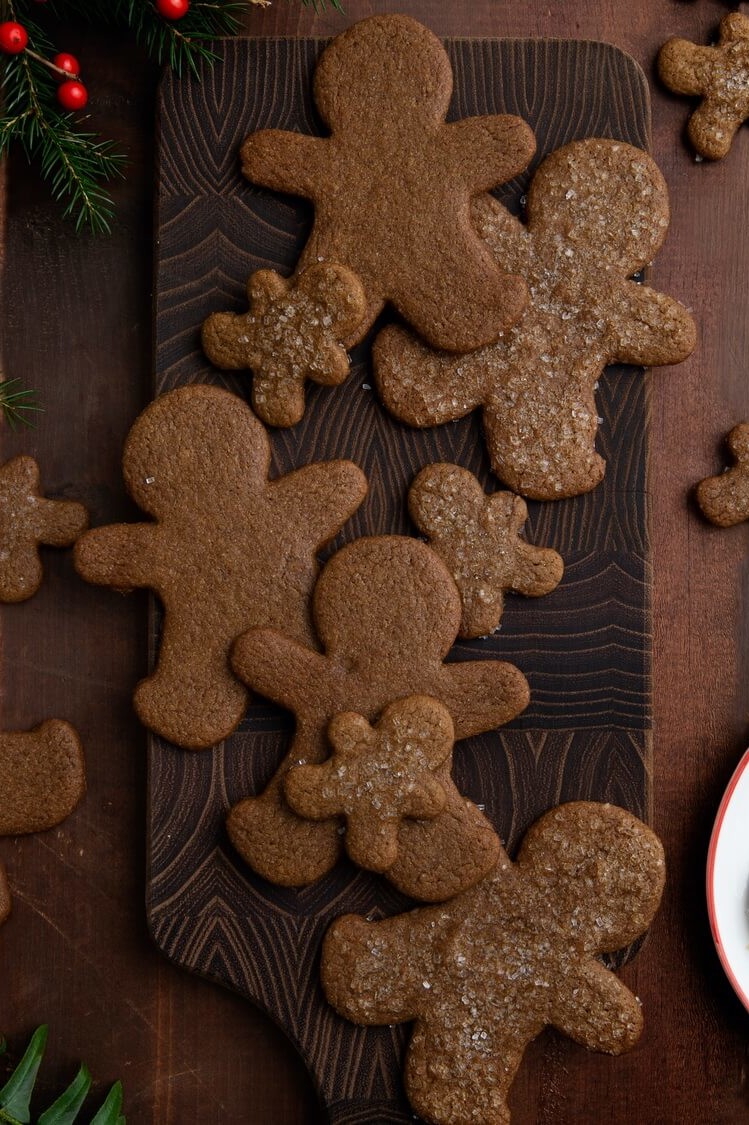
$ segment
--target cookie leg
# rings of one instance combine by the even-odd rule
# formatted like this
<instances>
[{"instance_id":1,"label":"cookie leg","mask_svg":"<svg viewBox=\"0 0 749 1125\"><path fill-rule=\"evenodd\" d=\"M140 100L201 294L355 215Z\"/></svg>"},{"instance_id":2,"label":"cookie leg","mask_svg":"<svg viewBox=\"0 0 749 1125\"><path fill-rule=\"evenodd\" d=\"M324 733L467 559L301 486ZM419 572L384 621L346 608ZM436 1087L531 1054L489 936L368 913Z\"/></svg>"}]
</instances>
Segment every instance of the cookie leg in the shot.
<instances>
[{"instance_id":1,"label":"cookie leg","mask_svg":"<svg viewBox=\"0 0 749 1125\"><path fill-rule=\"evenodd\" d=\"M75 808L85 793L85 760L78 734L69 723L61 720L47 720L30 732L0 732L0 792L3 796L0 812L0 835L15 835L44 831L61 823Z\"/></svg>"},{"instance_id":2,"label":"cookie leg","mask_svg":"<svg viewBox=\"0 0 749 1125\"><path fill-rule=\"evenodd\" d=\"M728 154L734 137L742 121L724 107L710 98L706 98L691 116L688 127L688 134L690 141L698 153L711 160L720 160Z\"/></svg>"},{"instance_id":3,"label":"cookie leg","mask_svg":"<svg viewBox=\"0 0 749 1125\"><path fill-rule=\"evenodd\" d=\"M189 749L204 749L212 746L229 736L238 725L246 710L248 691L232 674L228 660L228 644L207 649L196 644L193 650L189 650L187 626L166 618L157 664L154 674L139 682L134 695L134 706L140 720L148 728L174 744ZM204 640L207 631L198 628L197 634Z\"/></svg>"},{"instance_id":4,"label":"cookie leg","mask_svg":"<svg viewBox=\"0 0 749 1125\"><path fill-rule=\"evenodd\" d=\"M428 902L445 901L473 886L495 866L500 852L500 842L490 823L475 805L462 796L450 778L448 770L447 777L439 776L447 794L447 804L443 812L431 820L403 819L398 834L398 860L384 875L400 890L411 897Z\"/></svg>"},{"instance_id":5,"label":"cookie leg","mask_svg":"<svg viewBox=\"0 0 749 1125\"><path fill-rule=\"evenodd\" d=\"M233 807L227 819L227 830L235 848L252 869L272 883L292 887L306 886L324 876L337 863L342 847L338 820L314 821L302 819L292 812L285 800L283 789L283 779L292 766L308 761L317 762L325 756L324 750L316 752L311 748L314 740L306 740L300 731L291 748L263 793L257 797L246 798Z\"/></svg>"},{"instance_id":6,"label":"cookie leg","mask_svg":"<svg viewBox=\"0 0 749 1125\"><path fill-rule=\"evenodd\" d=\"M510 1125L510 1114L507 1102L510 1088L527 1043L532 1036L526 1035L523 1028L510 1024L515 1037L509 1029L505 1035L497 1037L478 1024L474 1033L461 1019L452 1027L441 1027L438 1019L417 1022L408 1052L404 1077L407 1095L414 1111L426 1121L447 1125L460 1125L478 1119L482 1125ZM481 1108L480 1118L475 1117L476 1106Z\"/></svg>"},{"instance_id":7,"label":"cookie leg","mask_svg":"<svg viewBox=\"0 0 749 1125\"><path fill-rule=\"evenodd\" d=\"M600 483L605 473L605 463L594 448L598 424L595 403L574 395L567 394L556 399L549 396L534 399L530 391L527 399L518 401L512 411L505 410L501 400L493 399L484 405L483 418L486 441L493 470L500 480L524 497L541 500L552 500L575 496L590 491Z\"/></svg>"}]
</instances>

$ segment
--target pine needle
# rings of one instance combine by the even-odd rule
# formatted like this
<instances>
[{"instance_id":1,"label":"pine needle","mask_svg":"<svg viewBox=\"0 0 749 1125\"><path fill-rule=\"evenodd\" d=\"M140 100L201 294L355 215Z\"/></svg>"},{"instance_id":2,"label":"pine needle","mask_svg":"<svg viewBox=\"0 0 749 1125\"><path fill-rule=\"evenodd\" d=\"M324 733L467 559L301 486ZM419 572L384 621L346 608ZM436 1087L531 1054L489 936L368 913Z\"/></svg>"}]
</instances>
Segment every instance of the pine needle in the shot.
<instances>
[{"instance_id":1,"label":"pine needle","mask_svg":"<svg viewBox=\"0 0 749 1125\"><path fill-rule=\"evenodd\" d=\"M43 412L43 407L38 403L35 390L23 388L18 378L0 379L0 410L4 419L13 431L19 424L28 428L33 428L35 423L31 414Z\"/></svg>"}]
</instances>

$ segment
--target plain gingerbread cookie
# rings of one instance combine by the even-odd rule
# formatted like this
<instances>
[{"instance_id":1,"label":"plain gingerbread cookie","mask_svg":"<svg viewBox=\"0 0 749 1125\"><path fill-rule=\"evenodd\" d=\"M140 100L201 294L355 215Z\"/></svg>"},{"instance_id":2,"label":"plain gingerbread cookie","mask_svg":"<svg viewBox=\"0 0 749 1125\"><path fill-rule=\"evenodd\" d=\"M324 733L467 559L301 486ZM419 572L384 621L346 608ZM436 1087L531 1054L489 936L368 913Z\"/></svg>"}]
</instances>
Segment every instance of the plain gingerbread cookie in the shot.
<instances>
[{"instance_id":1,"label":"plain gingerbread cookie","mask_svg":"<svg viewBox=\"0 0 749 1125\"><path fill-rule=\"evenodd\" d=\"M650 155L621 142L594 139L574 142L547 156L536 173L527 194L527 227L488 196L474 201L474 223L497 259L527 279L532 299L522 318L498 343L461 357L433 351L401 327L388 327L374 342L375 379L384 404L399 420L421 428L460 418L480 406L492 469L503 483L525 497L550 500L577 495L597 486L606 468L594 445L599 422L594 392L605 365L617 362L644 365L674 364L686 358L695 346L695 325L687 310L673 299L628 279L650 262L665 239L670 218L666 183Z\"/></svg>"},{"instance_id":2,"label":"plain gingerbread cookie","mask_svg":"<svg viewBox=\"0 0 749 1125\"><path fill-rule=\"evenodd\" d=\"M457 587L441 559L425 543L399 535L358 539L335 554L323 569L314 591L313 618L324 651L319 652L276 630L252 629L237 640L231 660L238 675L251 688L296 714L297 726L293 744L263 795L242 801L231 810L227 827L236 849L253 868L274 883L301 886L323 876L335 863L342 846L335 819L318 823L299 819L289 809L283 797L283 779L292 765L321 762L327 757L326 730L336 714L353 710L372 723L388 705L409 695L429 695L444 704L452 718L457 740L492 729L515 718L528 704L528 682L512 664L491 660L444 663L460 626L461 605ZM403 857L423 850L432 855L449 854L456 848L456 829L450 819L461 821L462 845L469 840L478 854L462 858L474 868L491 861L497 847L495 832L476 807L459 795L450 802L451 816L410 823L409 831L422 839L410 841ZM410 867L404 858L389 869L388 876L402 891L418 898L423 880L419 862ZM435 893L448 898L448 882Z\"/></svg>"},{"instance_id":3,"label":"plain gingerbread cookie","mask_svg":"<svg viewBox=\"0 0 749 1125\"><path fill-rule=\"evenodd\" d=\"M498 628L504 607L504 593L509 590L531 597L543 596L554 590L563 577L564 563L557 551L528 544L519 534L528 516L526 504L518 495L501 491L486 495L478 479L469 471L453 464L437 463L425 467L416 477L409 491L408 503L411 517L430 545L446 563L460 592L463 610L459 636L466 638L484 637Z\"/></svg>"},{"instance_id":4,"label":"plain gingerbread cookie","mask_svg":"<svg viewBox=\"0 0 749 1125\"><path fill-rule=\"evenodd\" d=\"M343 461L314 464L269 481L270 447L265 429L242 399L216 387L193 385L160 396L139 417L128 436L123 457L124 478L130 495L154 520L136 524L116 524L90 531L76 544L75 565L83 579L124 591L143 586L156 592L165 608L155 672L137 686L133 702L143 724L177 745L193 749L210 747L232 733L244 715L248 695L229 667L229 650L234 639L253 624L283 629L299 641L314 644L309 613L310 598L318 570L317 553L363 502L367 489L366 477L354 463Z\"/></svg>"},{"instance_id":5,"label":"plain gingerbread cookie","mask_svg":"<svg viewBox=\"0 0 749 1125\"><path fill-rule=\"evenodd\" d=\"M749 18L735 10L721 19L719 40L717 46L701 46L680 38L671 39L662 46L658 58L658 70L663 83L674 92L703 98L689 120L688 133L691 143L700 155L712 160L719 160L728 154L734 137L741 124L749 118Z\"/></svg>"},{"instance_id":6,"label":"plain gingerbread cookie","mask_svg":"<svg viewBox=\"0 0 749 1125\"><path fill-rule=\"evenodd\" d=\"M44 576L39 554L39 545L63 547L72 545L88 525L88 514L86 508L78 502L46 499L41 493L40 474L37 462L29 456L17 456L0 467L0 601L8 603L20 602L30 598L38 589Z\"/></svg>"},{"instance_id":7,"label":"plain gingerbread cookie","mask_svg":"<svg viewBox=\"0 0 749 1125\"><path fill-rule=\"evenodd\" d=\"M343 1017L368 1026L415 1020L405 1068L405 1087L414 1112L433 1125L509 1125L508 1093L526 1047L549 1025L590 1049L616 1055L634 1046L644 1025L639 1001L599 960L600 955L624 948L647 930L659 905L665 878L664 852L655 834L629 813L613 806L582 802L559 806L542 817L528 832L514 865L503 852L494 870L476 886L440 907L426 907L375 923L351 914L334 922L324 941L321 967L323 987L329 1001Z\"/></svg>"},{"instance_id":8,"label":"plain gingerbread cookie","mask_svg":"<svg viewBox=\"0 0 749 1125\"><path fill-rule=\"evenodd\" d=\"M404 15L376 15L357 23L333 40L318 61L314 79L314 100L330 136L318 137L277 130L260 131L248 137L241 149L242 173L253 183L313 200L315 224L299 263L300 270L317 262L339 262L358 275L367 297L367 313L348 344L360 341L388 301L432 345L462 352L492 341L518 319L528 295L523 279L509 274L505 263L493 257L477 235L469 213L471 198L509 180L526 167L536 149L532 132L521 118L505 115L469 118L445 124L453 86L451 65L442 44L426 27Z\"/></svg>"},{"instance_id":9,"label":"plain gingerbread cookie","mask_svg":"<svg viewBox=\"0 0 749 1125\"><path fill-rule=\"evenodd\" d=\"M62 720L48 720L29 732L0 732L0 836L11 836L41 832L56 826L69 816L84 795L86 787L84 754L78 734L70 724ZM11 897L4 869L0 863L0 925L8 917L11 907Z\"/></svg>"}]
</instances>

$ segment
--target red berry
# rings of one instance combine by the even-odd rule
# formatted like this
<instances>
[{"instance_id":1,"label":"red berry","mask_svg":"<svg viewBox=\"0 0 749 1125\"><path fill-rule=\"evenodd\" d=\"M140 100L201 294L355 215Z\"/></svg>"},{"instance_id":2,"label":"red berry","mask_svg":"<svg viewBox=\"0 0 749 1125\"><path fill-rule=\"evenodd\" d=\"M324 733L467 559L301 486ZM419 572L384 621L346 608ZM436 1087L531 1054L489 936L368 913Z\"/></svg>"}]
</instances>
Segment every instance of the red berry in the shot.
<instances>
[{"instance_id":1,"label":"red berry","mask_svg":"<svg viewBox=\"0 0 749 1125\"><path fill-rule=\"evenodd\" d=\"M188 0L156 0L156 7L158 12L164 19L171 20L178 20L182 18L187 14L190 5Z\"/></svg>"},{"instance_id":2,"label":"red berry","mask_svg":"<svg viewBox=\"0 0 749 1125\"><path fill-rule=\"evenodd\" d=\"M80 73L80 65L76 57L68 53L60 53L55 56L52 61L55 66L70 76L77 77Z\"/></svg>"},{"instance_id":3,"label":"red berry","mask_svg":"<svg viewBox=\"0 0 749 1125\"><path fill-rule=\"evenodd\" d=\"M28 43L28 35L25 29L21 24L14 21L7 21L0 24L0 49L3 53L10 54L19 54L25 49Z\"/></svg>"},{"instance_id":4,"label":"red berry","mask_svg":"<svg viewBox=\"0 0 749 1125\"><path fill-rule=\"evenodd\" d=\"M59 101L65 110L72 111L83 109L87 103L88 99L88 93L86 88L80 81L66 80L58 87L57 96Z\"/></svg>"}]
</instances>

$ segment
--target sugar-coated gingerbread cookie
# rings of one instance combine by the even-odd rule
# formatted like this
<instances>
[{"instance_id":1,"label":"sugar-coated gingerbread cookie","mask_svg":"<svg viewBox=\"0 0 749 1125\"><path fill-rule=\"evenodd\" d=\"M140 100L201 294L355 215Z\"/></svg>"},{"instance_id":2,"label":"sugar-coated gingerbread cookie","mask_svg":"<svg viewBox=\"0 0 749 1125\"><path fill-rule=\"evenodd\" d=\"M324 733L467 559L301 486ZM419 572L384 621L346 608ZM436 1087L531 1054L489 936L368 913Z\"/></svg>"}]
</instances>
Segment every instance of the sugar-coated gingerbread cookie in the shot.
<instances>
[{"instance_id":1,"label":"sugar-coated gingerbread cookie","mask_svg":"<svg viewBox=\"0 0 749 1125\"><path fill-rule=\"evenodd\" d=\"M327 729L333 755L321 764L292 767L285 778L286 801L297 815L317 820L343 815L346 825L344 843L351 860L365 869L380 872L421 900L434 901L449 897L476 883L495 864L500 844L487 819L459 793L451 778L454 729L450 713L442 703L427 696L409 696L388 706L374 727L361 715L351 712L335 715ZM424 832L423 821L442 818L445 831Z\"/></svg>"},{"instance_id":2,"label":"sugar-coated gingerbread cookie","mask_svg":"<svg viewBox=\"0 0 749 1125\"><path fill-rule=\"evenodd\" d=\"M482 408L485 437L493 469L501 481L525 497L548 500L581 494L598 485L606 467L594 444L599 422L594 391L606 363L658 365L680 362L690 354L695 344L695 325L687 310L673 299L628 279L651 261L665 238L670 217L666 184L651 156L622 142L595 139L574 142L549 155L538 168L528 192L526 227L487 196L473 201L475 225L496 257L526 278L532 297L522 319L495 344L463 357L434 351L400 327L389 327L377 337L374 348L376 382L385 406L401 421L421 427L439 424Z\"/></svg>"},{"instance_id":3,"label":"sugar-coated gingerbread cookie","mask_svg":"<svg viewBox=\"0 0 749 1125\"><path fill-rule=\"evenodd\" d=\"M719 475L704 479L697 485L696 496L699 506L706 518L719 527L729 527L749 519L749 423L741 423L733 428L727 436L726 443L735 462L734 466Z\"/></svg>"},{"instance_id":4,"label":"sugar-coated gingerbread cookie","mask_svg":"<svg viewBox=\"0 0 749 1125\"><path fill-rule=\"evenodd\" d=\"M437 774L450 757L454 739L453 721L444 705L427 696L410 696L388 706L374 727L361 715L351 712L336 714L327 728L332 754L324 763L294 766L285 777L284 794L293 812L302 817L319 821L342 815L346 822L345 847L351 859L359 866L377 872L387 871L398 859L398 831L403 818L432 819L445 810L447 796Z\"/></svg>"},{"instance_id":5,"label":"sugar-coated gingerbread cookie","mask_svg":"<svg viewBox=\"0 0 749 1125\"><path fill-rule=\"evenodd\" d=\"M306 380L332 386L342 383L349 373L349 359L342 341L353 333L365 313L365 296L358 278L342 265L314 263L289 282L272 270L258 271L251 276L248 285L250 310L247 314L214 313L203 324L202 341L205 354L215 366L226 369L252 369L252 404L256 414L268 425L287 427L296 424L303 417L305 406L304 387Z\"/></svg>"},{"instance_id":6,"label":"sugar-coated gingerbread cookie","mask_svg":"<svg viewBox=\"0 0 749 1125\"><path fill-rule=\"evenodd\" d=\"M508 1125L507 1096L526 1047L547 1026L552 1026L590 1049L618 1055L635 1044L643 1024L640 1002L597 958L627 945L646 931L659 905L665 874L663 850L656 836L630 813L612 806L582 802L558 806L529 829L515 864L503 852L494 870L475 886L449 902L373 923L352 914L335 921L324 940L321 977L328 1000L342 1016L366 1026L416 1020L406 1062L405 1085L414 1112L433 1125Z\"/></svg>"},{"instance_id":7,"label":"sugar-coated gingerbread cookie","mask_svg":"<svg viewBox=\"0 0 749 1125\"><path fill-rule=\"evenodd\" d=\"M17 456L0 467L0 601L10 603L23 601L31 597L39 588L43 575L39 552L39 545L70 546L88 525L88 514L86 508L78 502L46 499L40 492L40 474L37 462L29 456Z\"/></svg>"},{"instance_id":8,"label":"sugar-coated gingerbread cookie","mask_svg":"<svg viewBox=\"0 0 749 1125\"><path fill-rule=\"evenodd\" d=\"M494 340L518 318L527 299L526 284L489 253L472 226L470 198L510 179L526 167L535 149L533 134L521 118L505 115L469 118L448 124L444 121L452 93L452 70L442 43L425 27L405 15L375 15L352 26L332 41L319 59L314 78L314 101L331 135L324 138L277 130L264 130L247 137L241 151L243 173L251 182L313 200L315 224L300 261L300 268L322 261L343 263L360 278L367 298L367 313L349 343L361 340L387 301L432 345L463 352Z\"/></svg>"},{"instance_id":9,"label":"sugar-coated gingerbread cookie","mask_svg":"<svg viewBox=\"0 0 749 1125\"><path fill-rule=\"evenodd\" d=\"M663 83L674 92L703 98L689 120L688 137L699 155L716 161L727 155L737 130L749 117L749 18L735 10L721 19L719 40L716 46L702 46L680 38L673 38L664 44L658 55L658 70Z\"/></svg>"},{"instance_id":10,"label":"sugar-coated gingerbread cookie","mask_svg":"<svg viewBox=\"0 0 749 1125\"><path fill-rule=\"evenodd\" d=\"M318 652L277 630L251 629L235 642L232 659L235 671L247 685L296 714L297 726L292 746L264 794L236 804L228 819L228 831L238 851L254 869L276 884L303 885L325 874L334 864L342 847L336 821L312 822L295 817L283 798L283 779L292 765L321 762L327 757L326 734L329 723L339 712L354 711L372 722L390 704L409 695L430 695L445 705L453 721L456 740L486 731L512 720L528 703L528 684L519 670L510 664L493 660L444 663L460 627L461 607L458 591L444 563L426 544L403 536L360 538L335 554L323 569L313 595L313 618L324 651ZM458 829L477 852L463 859L475 869L496 853L495 835L477 808L459 796L449 799L450 815L401 825L400 857L387 876L401 889L418 898L421 884L419 864L410 867L407 857L415 852L451 853ZM407 848L403 844L403 831L411 833ZM447 883L437 893L447 898Z\"/></svg>"},{"instance_id":11,"label":"sugar-coated gingerbread cookie","mask_svg":"<svg viewBox=\"0 0 749 1125\"><path fill-rule=\"evenodd\" d=\"M565 564L557 551L528 544L519 534L528 516L525 501L512 493L499 491L487 496L476 477L469 471L453 464L437 463L425 467L416 477L409 491L408 504L412 519L432 547L444 560L458 587L462 602L461 637L470 638L486 635L497 629L503 612L505 591L509 590L533 597L549 594L561 581Z\"/></svg>"},{"instance_id":12,"label":"sugar-coated gingerbread cookie","mask_svg":"<svg viewBox=\"0 0 749 1125\"><path fill-rule=\"evenodd\" d=\"M313 643L308 608L318 569L316 554L361 504L368 486L361 469L346 460L315 464L269 481L270 447L264 427L240 398L216 387L194 385L163 394L142 413L127 438L123 460L125 482L132 497L155 520L136 524L116 524L90 531L76 544L75 568L86 580L121 590L147 586L159 596L165 609L156 671L138 685L133 701L143 724L178 745L188 748L209 747L229 735L244 715L248 693L230 672L229 651L234 638L254 624L282 628L299 642Z\"/></svg>"}]
</instances>

